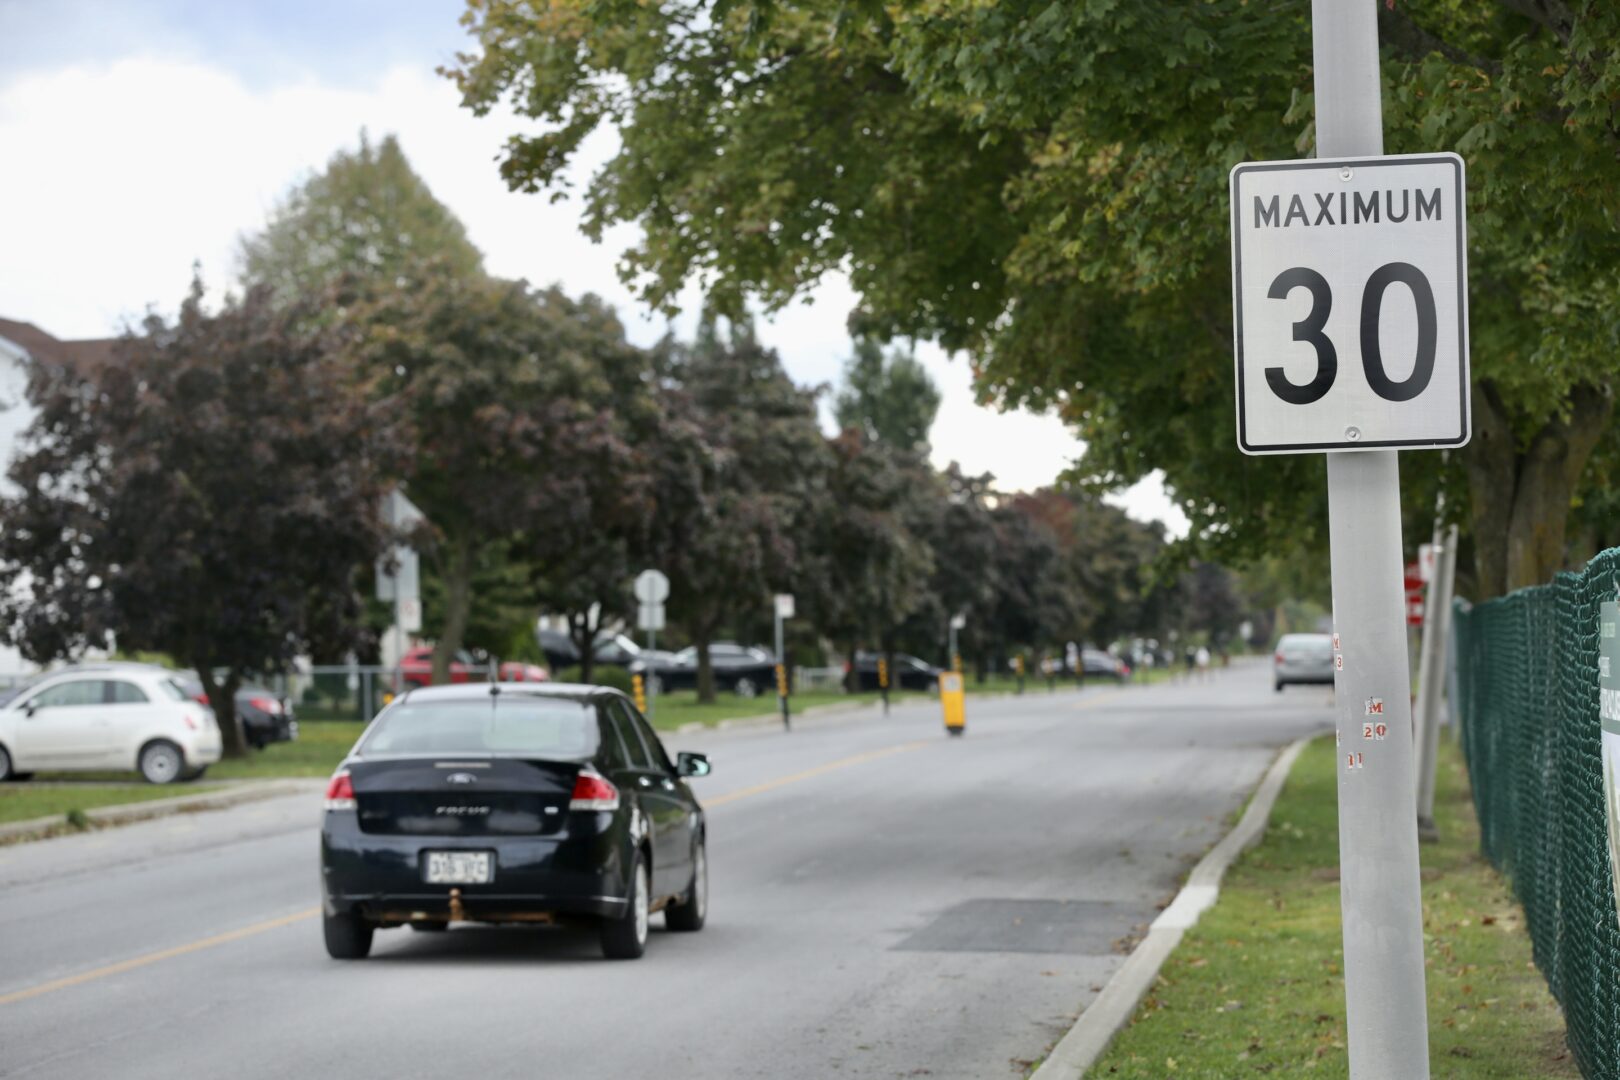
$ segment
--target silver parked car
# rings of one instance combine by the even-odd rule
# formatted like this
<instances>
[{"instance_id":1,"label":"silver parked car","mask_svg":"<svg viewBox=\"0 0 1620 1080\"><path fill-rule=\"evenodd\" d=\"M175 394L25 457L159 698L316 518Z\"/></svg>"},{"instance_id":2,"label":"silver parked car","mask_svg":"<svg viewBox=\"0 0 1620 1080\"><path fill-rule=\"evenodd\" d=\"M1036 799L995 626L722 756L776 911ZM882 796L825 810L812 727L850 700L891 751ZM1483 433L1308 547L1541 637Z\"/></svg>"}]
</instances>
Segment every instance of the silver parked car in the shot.
<instances>
[{"instance_id":1,"label":"silver parked car","mask_svg":"<svg viewBox=\"0 0 1620 1080\"><path fill-rule=\"evenodd\" d=\"M1331 637L1326 634L1288 634L1279 639L1274 658L1274 682L1276 691L1280 693L1287 684L1334 684L1334 664Z\"/></svg>"}]
</instances>

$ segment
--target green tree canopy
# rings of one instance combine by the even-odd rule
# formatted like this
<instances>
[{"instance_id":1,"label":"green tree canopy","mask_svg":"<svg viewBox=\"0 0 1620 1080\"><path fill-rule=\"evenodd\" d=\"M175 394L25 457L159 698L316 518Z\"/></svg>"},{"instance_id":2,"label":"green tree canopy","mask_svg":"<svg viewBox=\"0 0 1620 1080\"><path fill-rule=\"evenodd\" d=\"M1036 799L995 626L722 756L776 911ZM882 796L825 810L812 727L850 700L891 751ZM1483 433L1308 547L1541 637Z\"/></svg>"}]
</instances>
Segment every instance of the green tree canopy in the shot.
<instances>
[{"instance_id":1,"label":"green tree canopy","mask_svg":"<svg viewBox=\"0 0 1620 1080\"><path fill-rule=\"evenodd\" d=\"M363 131L358 149L337 151L324 169L293 189L274 210L264 231L241 240L239 255L242 277L247 283L269 285L281 299L316 293L342 279L365 278L406 287L430 261L454 274L471 275L481 271L482 258L453 212L437 200L409 164L395 136L389 135L374 146Z\"/></svg>"},{"instance_id":2,"label":"green tree canopy","mask_svg":"<svg viewBox=\"0 0 1620 1080\"><path fill-rule=\"evenodd\" d=\"M1226 174L1237 161L1305 156L1312 149L1311 44L1306 0L1216 0L1195 4L953 0L900 7L812 0L798 3L477 0L467 18L476 45L450 73L476 112L506 101L545 130L513 136L500 169L515 189L554 187L585 136L604 123L619 129L621 150L590 179L585 226L598 239L615 223L637 223L642 240L624 255L623 272L651 303L669 305L688 280L699 279L723 308L738 311L750 295L779 306L836 270L847 272L861 297L858 332L932 338L972 355L986 401L1056 409L1088 443L1078 476L1095 487L1119 487L1160 467L1193 524L1193 546L1238 554L1325 541L1323 467L1309 458L1244 459L1233 440ZM1469 160L1476 438L1454 461L1433 453L1406 455L1407 488L1424 508L1447 486L1474 529L1478 590L1487 594L1543 578L1564 559L1565 521L1594 447L1609 434L1615 344L1620 340L1620 192L1613 104L1620 81L1620 8L1603 0L1445 2L1414 9L1380 3L1388 152L1456 150Z\"/></svg>"},{"instance_id":3,"label":"green tree canopy","mask_svg":"<svg viewBox=\"0 0 1620 1080\"><path fill-rule=\"evenodd\" d=\"M927 451L929 433L940 406L941 394L926 370L912 355L897 349L885 357L880 343L866 337L856 341L854 354L845 365L844 380L834 399L834 417L840 428L861 430L868 438L879 440L901 449Z\"/></svg>"},{"instance_id":4,"label":"green tree canopy","mask_svg":"<svg viewBox=\"0 0 1620 1080\"><path fill-rule=\"evenodd\" d=\"M339 332L313 326L307 308L275 305L262 287L208 315L197 284L172 324L154 315L120 343L111 362L77 367L38 362L30 374L29 400L40 410L8 475L19 491L0 503L0 579L0 634L37 662L75 657L89 647L162 652L197 670L232 754L245 750L233 696L245 677L283 669L316 641L354 644L361 634L362 606L354 570L379 556L388 537L379 507L403 450L388 398L371 392L349 362Z\"/></svg>"}]
</instances>

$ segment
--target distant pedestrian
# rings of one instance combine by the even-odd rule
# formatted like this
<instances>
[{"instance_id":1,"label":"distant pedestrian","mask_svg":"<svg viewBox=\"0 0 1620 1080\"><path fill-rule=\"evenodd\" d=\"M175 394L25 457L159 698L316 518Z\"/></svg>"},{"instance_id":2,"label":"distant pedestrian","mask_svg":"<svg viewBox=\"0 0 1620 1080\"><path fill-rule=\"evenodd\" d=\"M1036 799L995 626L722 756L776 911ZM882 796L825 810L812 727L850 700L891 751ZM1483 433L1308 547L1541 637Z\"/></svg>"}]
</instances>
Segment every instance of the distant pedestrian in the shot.
<instances>
[{"instance_id":1,"label":"distant pedestrian","mask_svg":"<svg viewBox=\"0 0 1620 1080\"><path fill-rule=\"evenodd\" d=\"M1211 676L1211 654L1205 646L1198 646L1194 658L1200 681L1205 681Z\"/></svg>"}]
</instances>

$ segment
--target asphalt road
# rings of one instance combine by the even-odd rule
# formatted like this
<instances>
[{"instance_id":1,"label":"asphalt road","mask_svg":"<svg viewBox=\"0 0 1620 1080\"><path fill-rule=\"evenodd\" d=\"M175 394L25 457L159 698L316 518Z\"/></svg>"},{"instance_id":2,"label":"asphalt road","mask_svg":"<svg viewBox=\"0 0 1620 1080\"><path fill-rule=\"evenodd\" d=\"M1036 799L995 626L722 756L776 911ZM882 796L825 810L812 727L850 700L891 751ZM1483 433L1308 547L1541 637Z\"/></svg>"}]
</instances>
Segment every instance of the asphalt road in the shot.
<instances>
[{"instance_id":1,"label":"asphalt road","mask_svg":"<svg viewBox=\"0 0 1620 1080\"><path fill-rule=\"evenodd\" d=\"M1265 665L1244 665L1197 684L1058 692L969 702L967 736L948 740L933 704L805 721L792 734L750 729L669 739L672 747L709 750L716 770L696 787L709 810L712 903L708 928L692 936L656 932L640 962L601 961L593 933L562 929L465 928L434 936L401 929L379 933L371 960L340 964L324 956L316 913L319 792L0 850L0 1076L93 1078L290 1077L670 1078L1017 1077L1065 1031L1245 797L1283 743L1331 724L1329 689L1296 688L1274 695Z\"/></svg>"}]
</instances>

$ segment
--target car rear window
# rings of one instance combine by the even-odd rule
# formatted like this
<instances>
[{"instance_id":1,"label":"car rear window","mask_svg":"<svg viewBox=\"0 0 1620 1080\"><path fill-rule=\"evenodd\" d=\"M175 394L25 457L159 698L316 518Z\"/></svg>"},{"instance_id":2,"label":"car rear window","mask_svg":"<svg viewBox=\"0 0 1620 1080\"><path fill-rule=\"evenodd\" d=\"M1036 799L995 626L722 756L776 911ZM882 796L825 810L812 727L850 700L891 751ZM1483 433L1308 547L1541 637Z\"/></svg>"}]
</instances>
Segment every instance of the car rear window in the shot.
<instances>
[{"instance_id":1,"label":"car rear window","mask_svg":"<svg viewBox=\"0 0 1620 1080\"><path fill-rule=\"evenodd\" d=\"M357 750L361 756L376 754L489 754L569 759L586 759L595 753L599 739L594 708L578 701L507 695L475 699L406 701L382 713Z\"/></svg>"}]
</instances>

